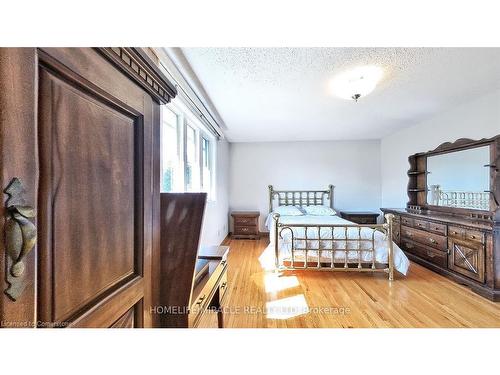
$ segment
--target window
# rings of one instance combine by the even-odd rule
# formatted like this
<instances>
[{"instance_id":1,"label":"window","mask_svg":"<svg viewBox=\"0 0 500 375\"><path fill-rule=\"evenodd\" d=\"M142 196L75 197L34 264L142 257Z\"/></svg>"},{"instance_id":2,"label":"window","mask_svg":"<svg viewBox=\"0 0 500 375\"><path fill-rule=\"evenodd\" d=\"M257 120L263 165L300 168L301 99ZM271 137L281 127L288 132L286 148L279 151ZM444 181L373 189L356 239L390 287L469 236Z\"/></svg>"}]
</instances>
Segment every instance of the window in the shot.
<instances>
[{"instance_id":1,"label":"window","mask_svg":"<svg viewBox=\"0 0 500 375\"><path fill-rule=\"evenodd\" d=\"M200 191L199 176L197 164L198 159L197 150L197 142L196 131L191 125L186 125L185 130L185 142L186 146L185 159L186 166L185 171L185 191Z\"/></svg>"},{"instance_id":2,"label":"window","mask_svg":"<svg viewBox=\"0 0 500 375\"><path fill-rule=\"evenodd\" d=\"M209 200L214 198L214 165L213 160L215 153L215 138L208 133L196 117L192 116L188 110L180 105L171 103L167 106L162 106L161 158L161 187L163 192L207 192Z\"/></svg>"},{"instance_id":3,"label":"window","mask_svg":"<svg viewBox=\"0 0 500 375\"><path fill-rule=\"evenodd\" d=\"M208 193L211 191L212 182L211 159L211 154L210 141L202 136L201 139L201 190Z\"/></svg>"},{"instance_id":4,"label":"window","mask_svg":"<svg viewBox=\"0 0 500 375\"><path fill-rule=\"evenodd\" d=\"M163 112L163 116L161 136L162 172L161 179L162 187L162 191L182 191L182 180L181 176L182 170L180 161L179 132L179 116L174 112L166 108Z\"/></svg>"}]
</instances>

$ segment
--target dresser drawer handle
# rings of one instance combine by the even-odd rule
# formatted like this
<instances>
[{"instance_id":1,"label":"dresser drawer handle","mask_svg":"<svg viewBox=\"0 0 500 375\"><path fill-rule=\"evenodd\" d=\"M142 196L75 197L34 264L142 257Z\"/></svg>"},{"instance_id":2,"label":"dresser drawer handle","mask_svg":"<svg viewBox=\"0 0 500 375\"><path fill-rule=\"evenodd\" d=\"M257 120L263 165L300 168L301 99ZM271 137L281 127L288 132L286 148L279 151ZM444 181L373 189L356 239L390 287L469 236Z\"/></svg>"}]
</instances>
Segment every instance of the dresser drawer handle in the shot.
<instances>
[{"instance_id":1,"label":"dresser drawer handle","mask_svg":"<svg viewBox=\"0 0 500 375\"><path fill-rule=\"evenodd\" d=\"M206 297L206 295L204 295L198 299L196 303L196 305L201 305Z\"/></svg>"},{"instance_id":2,"label":"dresser drawer handle","mask_svg":"<svg viewBox=\"0 0 500 375\"><path fill-rule=\"evenodd\" d=\"M250 229L244 227L240 229L244 232L246 232Z\"/></svg>"},{"instance_id":3,"label":"dresser drawer handle","mask_svg":"<svg viewBox=\"0 0 500 375\"><path fill-rule=\"evenodd\" d=\"M474 235L470 235L471 240L472 239L476 239L477 237Z\"/></svg>"},{"instance_id":4,"label":"dresser drawer handle","mask_svg":"<svg viewBox=\"0 0 500 375\"><path fill-rule=\"evenodd\" d=\"M406 232L406 234L408 237L412 237L413 236L412 233L408 232Z\"/></svg>"},{"instance_id":5,"label":"dresser drawer handle","mask_svg":"<svg viewBox=\"0 0 500 375\"><path fill-rule=\"evenodd\" d=\"M225 289L227 284L228 283L224 282L221 284L221 289Z\"/></svg>"},{"instance_id":6,"label":"dresser drawer handle","mask_svg":"<svg viewBox=\"0 0 500 375\"><path fill-rule=\"evenodd\" d=\"M431 243L435 244L438 242L436 240L432 238L428 238L428 239Z\"/></svg>"},{"instance_id":7,"label":"dresser drawer handle","mask_svg":"<svg viewBox=\"0 0 500 375\"><path fill-rule=\"evenodd\" d=\"M412 244L407 243L406 246L406 247L410 249L414 247L414 245Z\"/></svg>"},{"instance_id":8,"label":"dresser drawer handle","mask_svg":"<svg viewBox=\"0 0 500 375\"><path fill-rule=\"evenodd\" d=\"M434 258L436 255L433 253L429 251L427 251L427 256L432 257L430 258Z\"/></svg>"},{"instance_id":9,"label":"dresser drawer handle","mask_svg":"<svg viewBox=\"0 0 500 375\"><path fill-rule=\"evenodd\" d=\"M450 232L455 235L456 235L459 233L455 231Z\"/></svg>"},{"instance_id":10,"label":"dresser drawer handle","mask_svg":"<svg viewBox=\"0 0 500 375\"><path fill-rule=\"evenodd\" d=\"M420 223L417 224L418 227L422 227L423 225Z\"/></svg>"}]
</instances>

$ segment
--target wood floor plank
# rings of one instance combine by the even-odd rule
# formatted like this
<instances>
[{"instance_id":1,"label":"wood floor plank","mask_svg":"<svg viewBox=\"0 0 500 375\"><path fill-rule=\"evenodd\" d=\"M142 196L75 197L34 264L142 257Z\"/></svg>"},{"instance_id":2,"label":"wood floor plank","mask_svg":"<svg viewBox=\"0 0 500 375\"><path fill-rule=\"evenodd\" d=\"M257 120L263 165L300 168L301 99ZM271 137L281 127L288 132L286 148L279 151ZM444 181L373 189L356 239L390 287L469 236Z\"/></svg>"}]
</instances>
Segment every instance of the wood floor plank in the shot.
<instances>
[{"instance_id":1,"label":"wood floor plank","mask_svg":"<svg viewBox=\"0 0 500 375\"><path fill-rule=\"evenodd\" d=\"M233 240L229 238L223 243L231 247L228 259L228 290L225 305L225 327L240 328L314 328L425 327L500 327L500 303L495 303L477 295L465 287L455 283L413 262L407 276L396 274L394 282L389 282L384 274L300 271L277 273L273 271L270 257L264 252L269 242L265 237L260 240Z\"/></svg>"}]
</instances>

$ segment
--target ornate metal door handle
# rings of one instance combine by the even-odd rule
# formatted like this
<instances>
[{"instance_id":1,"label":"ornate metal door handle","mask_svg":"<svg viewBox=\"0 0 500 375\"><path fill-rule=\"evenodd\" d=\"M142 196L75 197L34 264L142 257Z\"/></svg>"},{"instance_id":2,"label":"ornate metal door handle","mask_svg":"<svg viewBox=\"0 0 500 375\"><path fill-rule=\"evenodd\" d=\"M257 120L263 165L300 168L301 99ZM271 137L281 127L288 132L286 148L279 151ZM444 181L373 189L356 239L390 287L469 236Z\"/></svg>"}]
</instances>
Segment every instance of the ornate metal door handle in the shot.
<instances>
[{"instance_id":1,"label":"ornate metal door handle","mask_svg":"<svg viewBox=\"0 0 500 375\"><path fill-rule=\"evenodd\" d=\"M6 255L7 255L7 269L6 280L10 286L4 291L9 297L15 301L18 299L25 287L22 277L25 271L25 261L26 257L35 246L37 238L37 228L29 219L36 217L36 210L32 207L25 204L23 197L24 189L21 182L18 178L14 178L4 192L9 195L6 206L7 217L5 227Z\"/></svg>"}]
</instances>

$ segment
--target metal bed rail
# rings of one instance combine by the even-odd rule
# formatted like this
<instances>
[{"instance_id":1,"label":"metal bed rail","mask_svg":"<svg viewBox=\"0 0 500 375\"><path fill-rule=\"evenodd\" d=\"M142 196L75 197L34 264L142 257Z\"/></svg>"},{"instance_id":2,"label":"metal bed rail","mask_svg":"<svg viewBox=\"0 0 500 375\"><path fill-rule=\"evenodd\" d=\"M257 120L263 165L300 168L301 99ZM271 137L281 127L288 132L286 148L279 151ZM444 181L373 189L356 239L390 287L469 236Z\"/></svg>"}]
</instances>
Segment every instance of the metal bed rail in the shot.
<instances>
[{"instance_id":1,"label":"metal bed rail","mask_svg":"<svg viewBox=\"0 0 500 375\"><path fill-rule=\"evenodd\" d=\"M385 214L385 224L341 224L337 225L325 224L284 224L279 222L280 215L276 213L272 216L274 220L275 254L276 268L280 270L307 270L363 272L386 272L391 282L394 278L394 251L392 237L392 225L394 214ZM382 265L376 262L375 251L376 232L381 232L385 235L388 251L388 263ZM285 231L289 231L291 257L287 260L280 261L280 242ZM310 262L308 258L310 252L315 252L317 259ZM329 251L329 260L325 262L321 255ZM357 253L357 260L349 259L349 254ZM296 259L296 252L303 254L302 261ZM318 236L308 237L310 229ZM339 262L336 255L343 256L343 260ZM330 235L322 237L322 231ZM317 248L310 243L317 243ZM368 255L368 260L362 257ZM353 232L357 235L349 236Z\"/></svg>"}]
</instances>

